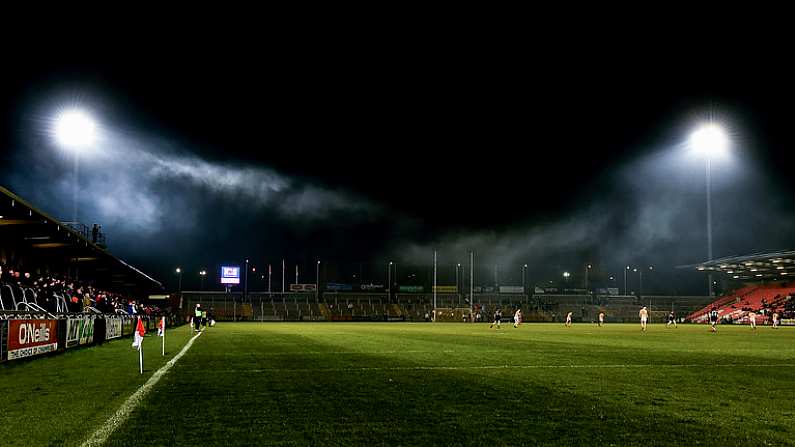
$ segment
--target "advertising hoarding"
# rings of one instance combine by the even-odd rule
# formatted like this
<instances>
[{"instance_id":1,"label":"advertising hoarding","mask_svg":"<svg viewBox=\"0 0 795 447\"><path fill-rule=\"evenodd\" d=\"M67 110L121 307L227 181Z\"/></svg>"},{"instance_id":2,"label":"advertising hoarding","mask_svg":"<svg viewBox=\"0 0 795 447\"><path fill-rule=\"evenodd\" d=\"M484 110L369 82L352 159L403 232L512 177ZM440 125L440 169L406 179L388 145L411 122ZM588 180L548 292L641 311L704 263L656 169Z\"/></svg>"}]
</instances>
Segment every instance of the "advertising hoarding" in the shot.
<instances>
[{"instance_id":1,"label":"advertising hoarding","mask_svg":"<svg viewBox=\"0 0 795 447\"><path fill-rule=\"evenodd\" d=\"M58 346L57 337L57 320L26 320L7 320L7 359L10 360L39 355L56 351Z\"/></svg>"},{"instance_id":2,"label":"advertising hoarding","mask_svg":"<svg viewBox=\"0 0 795 447\"><path fill-rule=\"evenodd\" d=\"M94 327L94 319L70 318L66 322L66 333L65 348L71 348L80 345L85 345L93 343Z\"/></svg>"},{"instance_id":3,"label":"advertising hoarding","mask_svg":"<svg viewBox=\"0 0 795 447\"><path fill-rule=\"evenodd\" d=\"M106 317L106 328L105 339L108 340L121 337L122 335L122 319L119 317Z\"/></svg>"}]
</instances>

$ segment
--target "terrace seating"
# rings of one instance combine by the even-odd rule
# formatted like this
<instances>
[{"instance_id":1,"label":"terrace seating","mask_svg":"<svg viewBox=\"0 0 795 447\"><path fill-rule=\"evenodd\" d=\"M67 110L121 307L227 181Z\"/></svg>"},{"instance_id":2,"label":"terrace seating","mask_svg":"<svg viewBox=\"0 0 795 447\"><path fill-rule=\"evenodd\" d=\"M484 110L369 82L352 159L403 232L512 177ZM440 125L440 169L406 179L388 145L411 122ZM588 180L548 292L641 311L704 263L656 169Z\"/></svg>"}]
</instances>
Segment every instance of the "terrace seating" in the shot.
<instances>
[{"instance_id":1,"label":"terrace seating","mask_svg":"<svg viewBox=\"0 0 795 447\"><path fill-rule=\"evenodd\" d=\"M744 288L720 298L710 305L699 311L695 312L688 316L689 320L695 322L706 322L709 312L713 306L717 308L720 318L734 321L747 322L747 314L752 311L758 312L764 309L777 310L783 308L787 296L795 293L795 286L787 286L773 285L771 286L756 286Z\"/></svg>"}]
</instances>

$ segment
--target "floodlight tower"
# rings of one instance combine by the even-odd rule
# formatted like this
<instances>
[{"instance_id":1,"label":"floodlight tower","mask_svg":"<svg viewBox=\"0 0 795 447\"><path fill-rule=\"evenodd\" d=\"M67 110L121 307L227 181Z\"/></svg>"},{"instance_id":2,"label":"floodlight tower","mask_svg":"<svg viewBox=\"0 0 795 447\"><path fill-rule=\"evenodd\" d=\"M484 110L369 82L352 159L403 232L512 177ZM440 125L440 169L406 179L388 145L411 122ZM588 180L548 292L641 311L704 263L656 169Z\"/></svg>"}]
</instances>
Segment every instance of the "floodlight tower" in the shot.
<instances>
[{"instance_id":1,"label":"floodlight tower","mask_svg":"<svg viewBox=\"0 0 795 447\"><path fill-rule=\"evenodd\" d=\"M177 267L175 271L175 272L178 276L178 286L179 294L181 295L182 274L182 271L180 267Z\"/></svg>"},{"instance_id":2,"label":"floodlight tower","mask_svg":"<svg viewBox=\"0 0 795 447\"><path fill-rule=\"evenodd\" d=\"M86 152L92 149L95 143L97 135L97 127L96 123L90 115L84 111L77 109L68 109L60 112L56 117L53 124L52 133L57 144L64 149L68 150L74 154L73 199L73 214L72 219L76 224L78 221L78 186L79 162L81 153Z\"/></svg>"},{"instance_id":3,"label":"floodlight tower","mask_svg":"<svg viewBox=\"0 0 795 447\"><path fill-rule=\"evenodd\" d=\"M713 260L712 237L712 218L711 195L711 163L712 159L725 155L729 147L729 138L723 129L717 124L710 122L699 127L690 135L689 142L690 147L700 155L704 157L706 161L706 185L707 229L708 261ZM709 296L714 296L712 277L711 272L708 276L709 290L708 288Z\"/></svg>"}]
</instances>

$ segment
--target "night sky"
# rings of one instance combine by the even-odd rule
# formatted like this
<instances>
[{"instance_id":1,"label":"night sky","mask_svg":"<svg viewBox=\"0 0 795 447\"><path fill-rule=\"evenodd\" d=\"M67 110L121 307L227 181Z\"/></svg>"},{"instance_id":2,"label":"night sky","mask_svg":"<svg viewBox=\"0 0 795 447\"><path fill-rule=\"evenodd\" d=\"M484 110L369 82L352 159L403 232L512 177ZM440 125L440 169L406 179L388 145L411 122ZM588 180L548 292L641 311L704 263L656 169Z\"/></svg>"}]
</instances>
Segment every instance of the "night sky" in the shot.
<instances>
[{"instance_id":1,"label":"night sky","mask_svg":"<svg viewBox=\"0 0 795 447\"><path fill-rule=\"evenodd\" d=\"M397 261L405 283L427 278L434 248L439 251L441 283L453 283L455 262L466 264L468 249L477 255L476 284L492 284L495 263L503 284L519 284L522 264L527 263L530 284L560 280L562 271L572 271L575 285L587 263L594 265L592 280L609 285L607 277L614 274L623 289L623 266L655 267L643 286L659 293L702 294L705 281L699 273L674 267L706 260L705 162L687 151L687 137L700 123L714 119L732 134L731 156L712 162L714 257L795 248L795 170L791 162L793 89L784 72L750 59L705 60L701 66L684 60L637 60L587 47L581 52L548 48L484 47L363 42L356 45L320 43L300 48L255 45L223 51L217 46L182 51L178 44L155 53L132 50L115 60L90 54L18 60L17 69L3 73L0 183L56 218L70 219L73 155L56 146L48 130L58 109L75 105L90 111L102 129L97 151L80 156L80 220L104 225L111 252L176 288L175 267L185 268L185 288L198 288L198 270L250 258L260 273L269 262L274 265L274 288L278 288L281 259L287 259L289 280L298 262L303 282L313 282L316 259L323 261L324 281L385 283L387 260Z\"/></svg>"}]
</instances>

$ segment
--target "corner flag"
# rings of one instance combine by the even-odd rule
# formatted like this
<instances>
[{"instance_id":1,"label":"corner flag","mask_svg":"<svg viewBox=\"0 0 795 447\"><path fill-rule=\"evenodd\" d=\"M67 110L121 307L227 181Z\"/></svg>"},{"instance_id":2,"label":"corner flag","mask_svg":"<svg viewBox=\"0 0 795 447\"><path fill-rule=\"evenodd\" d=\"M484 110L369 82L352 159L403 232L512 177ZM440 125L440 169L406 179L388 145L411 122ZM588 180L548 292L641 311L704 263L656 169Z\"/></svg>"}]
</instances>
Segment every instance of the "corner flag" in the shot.
<instances>
[{"instance_id":1,"label":"corner flag","mask_svg":"<svg viewBox=\"0 0 795 447\"><path fill-rule=\"evenodd\" d=\"M145 335L146 331L143 324L141 319L138 317L138 321L134 336L134 340L132 344L133 348L141 349L141 344Z\"/></svg>"}]
</instances>

